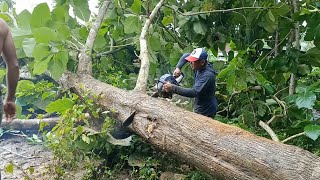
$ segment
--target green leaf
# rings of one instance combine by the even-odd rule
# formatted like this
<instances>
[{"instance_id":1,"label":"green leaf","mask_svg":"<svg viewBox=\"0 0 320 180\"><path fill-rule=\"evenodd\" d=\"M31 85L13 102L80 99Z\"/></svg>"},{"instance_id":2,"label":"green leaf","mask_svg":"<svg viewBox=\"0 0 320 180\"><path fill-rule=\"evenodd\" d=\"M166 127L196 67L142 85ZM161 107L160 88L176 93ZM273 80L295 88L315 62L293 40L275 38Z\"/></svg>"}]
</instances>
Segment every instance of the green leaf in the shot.
<instances>
[{"instance_id":1,"label":"green leaf","mask_svg":"<svg viewBox=\"0 0 320 180\"><path fill-rule=\"evenodd\" d=\"M161 46L160 37L159 33L155 32L152 36L149 37L148 42L150 45L149 47L154 51L159 51L161 50Z\"/></svg>"},{"instance_id":2,"label":"green leaf","mask_svg":"<svg viewBox=\"0 0 320 180\"><path fill-rule=\"evenodd\" d=\"M13 28L13 36L15 39L16 41L17 37L21 37L23 38L24 36L28 36L32 35L32 33L30 29L23 29L17 28Z\"/></svg>"},{"instance_id":3,"label":"green leaf","mask_svg":"<svg viewBox=\"0 0 320 180\"><path fill-rule=\"evenodd\" d=\"M298 73L302 75L306 75L310 73L311 71L311 69L308 65L304 64L299 64L298 67Z\"/></svg>"},{"instance_id":4,"label":"green leaf","mask_svg":"<svg viewBox=\"0 0 320 180\"><path fill-rule=\"evenodd\" d=\"M301 109L299 108L304 108L313 109L313 107L315 103L316 99L316 95L312 92L308 91L303 92L305 93L300 93L295 95L297 96L295 101L298 108Z\"/></svg>"},{"instance_id":5,"label":"green leaf","mask_svg":"<svg viewBox=\"0 0 320 180\"><path fill-rule=\"evenodd\" d=\"M253 103L255 104L257 108L257 112L259 116L263 117L266 113L267 108L264 102L260 100L257 100Z\"/></svg>"},{"instance_id":6,"label":"green leaf","mask_svg":"<svg viewBox=\"0 0 320 180\"><path fill-rule=\"evenodd\" d=\"M90 138L84 134L82 134L82 140L88 144L90 144Z\"/></svg>"},{"instance_id":7,"label":"green leaf","mask_svg":"<svg viewBox=\"0 0 320 180\"><path fill-rule=\"evenodd\" d=\"M41 43L39 44L38 44L35 46L32 54L36 61L40 61L48 56L50 53L48 45Z\"/></svg>"},{"instance_id":8,"label":"green leaf","mask_svg":"<svg viewBox=\"0 0 320 180\"><path fill-rule=\"evenodd\" d=\"M58 37L58 41L64 41L70 38L71 36L71 31L69 27L67 25L63 24L64 25L60 25L57 29L58 33L57 31Z\"/></svg>"},{"instance_id":9,"label":"green leaf","mask_svg":"<svg viewBox=\"0 0 320 180\"><path fill-rule=\"evenodd\" d=\"M0 5L0 11L3 12L8 12L9 10L9 6L7 2L6 1L2 1Z\"/></svg>"},{"instance_id":10,"label":"green leaf","mask_svg":"<svg viewBox=\"0 0 320 180\"><path fill-rule=\"evenodd\" d=\"M283 16L289 13L290 11L290 6L289 6L286 4L282 2L280 2L274 7L276 8L272 9L273 14L279 16Z\"/></svg>"},{"instance_id":11,"label":"green leaf","mask_svg":"<svg viewBox=\"0 0 320 180\"><path fill-rule=\"evenodd\" d=\"M18 27L22 29L30 29L30 22L31 16L32 16L30 12L26 10L24 10L17 16L16 20L17 20Z\"/></svg>"},{"instance_id":12,"label":"green leaf","mask_svg":"<svg viewBox=\"0 0 320 180\"><path fill-rule=\"evenodd\" d=\"M157 64L157 57L155 52L151 50L149 50L149 54L148 57L150 61L151 62L155 64Z\"/></svg>"},{"instance_id":13,"label":"green leaf","mask_svg":"<svg viewBox=\"0 0 320 180\"><path fill-rule=\"evenodd\" d=\"M3 81L3 80L6 74L6 70L4 69L0 69L0 82L2 85Z\"/></svg>"},{"instance_id":14,"label":"green leaf","mask_svg":"<svg viewBox=\"0 0 320 180\"><path fill-rule=\"evenodd\" d=\"M230 64L227 68L224 69L219 73L217 78L223 80L230 76L232 74L234 74L235 70L236 67L234 65Z\"/></svg>"},{"instance_id":15,"label":"green leaf","mask_svg":"<svg viewBox=\"0 0 320 180\"><path fill-rule=\"evenodd\" d=\"M134 0L134 2L131 7L131 9L134 13L139 14L141 13L141 8L142 4L141 0Z\"/></svg>"},{"instance_id":16,"label":"green leaf","mask_svg":"<svg viewBox=\"0 0 320 180\"><path fill-rule=\"evenodd\" d=\"M178 62L182 54L177 50L173 49L173 50L170 54L169 61L171 66L175 66Z\"/></svg>"},{"instance_id":17,"label":"green leaf","mask_svg":"<svg viewBox=\"0 0 320 180\"><path fill-rule=\"evenodd\" d=\"M50 60L49 66L50 64L49 70L54 79L59 79L63 73L64 73L67 68L67 65L69 57L67 52L65 51L61 51L63 52L56 53L51 61Z\"/></svg>"},{"instance_id":18,"label":"green leaf","mask_svg":"<svg viewBox=\"0 0 320 180\"><path fill-rule=\"evenodd\" d=\"M4 168L4 172L8 173L13 174L14 166L13 162L11 160L10 164L6 165Z\"/></svg>"},{"instance_id":19,"label":"green leaf","mask_svg":"<svg viewBox=\"0 0 320 180\"><path fill-rule=\"evenodd\" d=\"M36 42L34 38L25 38L22 43L23 50L27 57L33 57L33 51L36 44Z\"/></svg>"},{"instance_id":20,"label":"green leaf","mask_svg":"<svg viewBox=\"0 0 320 180\"><path fill-rule=\"evenodd\" d=\"M165 16L164 18L163 16L162 23L162 24L166 26L172 23L173 23L174 18L172 17L174 16Z\"/></svg>"},{"instance_id":21,"label":"green leaf","mask_svg":"<svg viewBox=\"0 0 320 180\"><path fill-rule=\"evenodd\" d=\"M86 0L71 0L70 4L72 5L74 12L75 15L82 20L86 22L88 22L90 17L91 12L89 8L88 1Z\"/></svg>"},{"instance_id":22,"label":"green leaf","mask_svg":"<svg viewBox=\"0 0 320 180\"><path fill-rule=\"evenodd\" d=\"M117 18L117 12L115 8L111 8L113 9L108 9L106 13L106 17L105 15L106 19L112 19L112 20Z\"/></svg>"},{"instance_id":23,"label":"green leaf","mask_svg":"<svg viewBox=\"0 0 320 180\"><path fill-rule=\"evenodd\" d=\"M0 12L0 18L7 22L11 22L12 20L8 14Z\"/></svg>"},{"instance_id":24,"label":"green leaf","mask_svg":"<svg viewBox=\"0 0 320 180\"><path fill-rule=\"evenodd\" d=\"M46 26L49 20L51 20L51 17L49 8L47 4L48 3L42 3L38 5L37 5L34 9L31 16L30 23L31 27L33 28L37 28L41 27Z\"/></svg>"},{"instance_id":25,"label":"green leaf","mask_svg":"<svg viewBox=\"0 0 320 180\"><path fill-rule=\"evenodd\" d=\"M274 15L273 15L271 10L269 10L267 14L268 18L273 22L275 22L275 18Z\"/></svg>"},{"instance_id":26,"label":"green leaf","mask_svg":"<svg viewBox=\"0 0 320 180\"><path fill-rule=\"evenodd\" d=\"M47 106L45 110L46 110L46 112L50 113L57 112L61 114L64 114L67 110L72 108L74 104L74 103L71 99L63 97L63 98L52 102Z\"/></svg>"},{"instance_id":27,"label":"green leaf","mask_svg":"<svg viewBox=\"0 0 320 180\"><path fill-rule=\"evenodd\" d=\"M34 167L30 167L32 166L28 167L28 170L30 174L33 174L35 170Z\"/></svg>"},{"instance_id":28,"label":"green leaf","mask_svg":"<svg viewBox=\"0 0 320 180\"><path fill-rule=\"evenodd\" d=\"M52 20L57 21L62 23L66 22L66 17L65 19L66 15L65 10L63 6L59 6L55 7L52 11Z\"/></svg>"},{"instance_id":29,"label":"green leaf","mask_svg":"<svg viewBox=\"0 0 320 180\"><path fill-rule=\"evenodd\" d=\"M257 80L259 84L264 85L269 85L270 83L271 82L266 79L265 78L262 74L258 73L256 73Z\"/></svg>"},{"instance_id":30,"label":"green leaf","mask_svg":"<svg viewBox=\"0 0 320 180\"><path fill-rule=\"evenodd\" d=\"M236 78L234 73L230 75L226 80L227 85L227 89L230 95L231 94L232 94L234 90L236 84L235 80Z\"/></svg>"},{"instance_id":31,"label":"green leaf","mask_svg":"<svg viewBox=\"0 0 320 180\"><path fill-rule=\"evenodd\" d=\"M9 8L8 3L6 1L2 1L0 4L0 11L3 12L8 12Z\"/></svg>"},{"instance_id":32,"label":"green leaf","mask_svg":"<svg viewBox=\"0 0 320 180\"><path fill-rule=\"evenodd\" d=\"M48 68L49 61L52 59L53 55L48 56L45 60L36 61L33 67L33 73L37 75L40 75L44 73Z\"/></svg>"},{"instance_id":33,"label":"green leaf","mask_svg":"<svg viewBox=\"0 0 320 180\"><path fill-rule=\"evenodd\" d=\"M18 81L17 90L16 89L17 93L22 92L26 92L30 91L30 92L34 90L35 88L35 86L33 82L28 80L20 80Z\"/></svg>"},{"instance_id":34,"label":"green leaf","mask_svg":"<svg viewBox=\"0 0 320 180\"><path fill-rule=\"evenodd\" d=\"M100 49L104 48L107 44L107 43L103 35L97 35L97 37L94 43L95 48L99 48L97 49L101 48Z\"/></svg>"},{"instance_id":35,"label":"green leaf","mask_svg":"<svg viewBox=\"0 0 320 180\"><path fill-rule=\"evenodd\" d=\"M46 27L40 27L42 28L37 28L33 29L33 33L35 38L38 43L43 43L47 44L50 41L57 41L57 33L53 29Z\"/></svg>"},{"instance_id":36,"label":"green leaf","mask_svg":"<svg viewBox=\"0 0 320 180\"><path fill-rule=\"evenodd\" d=\"M193 30L198 34L205 35L207 31L207 29L206 25L201 22L197 21L199 22L194 23L193 26Z\"/></svg>"},{"instance_id":37,"label":"green leaf","mask_svg":"<svg viewBox=\"0 0 320 180\"><path fill-rule=\"evenodd\" d=\"M316 47L310 49L306 52L307 53L302 56L307 58L304 63L307 63L314 66L319 67L320 67L320 48Z\"/></svg>"},{"instance_id":38,"label":"green leaf","mask_svg":"<svg viewBox=\"0 0 320 180\"><path fill-rule=\"evenodd\" d=\"M304 127L304 131L308 137L314 140L314 141L317 140L317 139L320 135L320 126L318 125L308 125Z\"/></svg>"},{"instance_id":39,"label":"green leaf","mask_svg":"<svg viewBox=\"0 0 320 180\"><path fill-rule=\"evenodd\" d=\"M79 32L79 34L82 39L86 39L88 36L89 32L87 28L85 27L83 27L78 30Z\"/></svg>"},{"instance_id":40,"label":"green leaf","mask_svg":"<svg viewBox=\"0 0 320 180\"><path fill-rule=\"evenodd\" d=\"M136 16L130 16L126 18L124 24L124 32L127 34L136 33L140 33L141 29L141 24L139 22L139 18Z\"/></svg>"}]
</instances>

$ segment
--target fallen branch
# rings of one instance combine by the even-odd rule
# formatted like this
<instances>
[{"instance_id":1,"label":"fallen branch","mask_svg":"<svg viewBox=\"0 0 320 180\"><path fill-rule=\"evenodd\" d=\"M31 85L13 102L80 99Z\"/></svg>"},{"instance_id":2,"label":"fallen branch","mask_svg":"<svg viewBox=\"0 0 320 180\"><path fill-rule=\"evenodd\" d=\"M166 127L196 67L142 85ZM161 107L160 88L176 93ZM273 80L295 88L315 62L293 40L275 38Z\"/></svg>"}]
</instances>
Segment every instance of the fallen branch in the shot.
<instances>
[{"instance_id":1,"label":"fallen branch","mask_svg":"<svg viewBox=\"0 0 320 180\"><path fill-rule=\"evenodd\" d=\"M150 26L152 21L164 2L164 0L160 0L159 2L153 10L150 16L147 18L143 28L142 29L140 37L140 54L141 66L140 68L138 77L135 88L133 89L140 91L145 92L147 88L147 82L149 74L149 70L150 64L148 56L149 52L148 54L147 40L146 37Z\"/></svg>"},{"instance_id":2,"label":"fallen branch","mask_svg":"<svg viewBox=\"0 0 320 180\"><path fill-rule=\"evenodd\" d=\"M283 112L284 116L287 116L287 109L284 101L279 100L276 96L271 97L283 108Z\"/></svg>"},{"instance_id":3,"label":"fallen branch","mask_svg":"<svg viewBox=\"0 0 320 180\"><path fill-rule=\"evenodd\" d=\"M291 136L287 138L280 142L285 143L286 143L286 142L295 138L301 136L305 135L305 132L301 132L303 133L299 133Z\"/></svg>"},{"instance_id":4,"label":"fallen branch","mask_svg":"<svg viewBox=\"0 0 320 180\"><path fill-rule=\"evenodd\" d=\"M267 123L267 125L271 124L272 123L274 119L281 117L284 117L284 115L274 115L274 117L273 115L271 119L270 117L270 119Z\"/></svg>"},{"instance_id":5,"label":"fallen branch","mask_svg":"<svg viewBox=\"0 0 320 180\"><path fill-rule=\"evenodd\" d=\"M272 139L274 141L279 142L279 140L277 136L274 132L270 127L270 126L262 121L259 121L259 125L268 132L268 133Z\"/></svg>"},{"instance_id":6,"label":"fallen branch","mask_svg":"<svg viewBox=\"0 0 320 180\"><path fill-rule=\"evenodd\" d=\"M3 121L0 126L0 127L6 129L12 129L24 131L25 130L39 130L41 122L46 124L46 127L45 125L44 130L48 130L53 128L56 125L60 118L58 117L54 117L56 118L35 119L16 119L11 122Z\"/></svg>"},{"instance_id":7,"label":"fallen branch","mask_svg":"<svg viewBox=\"0 0 320 180\"><path fill-rule=\"evenodd\" d=\"M240 10L251 9L259 9L264 10L269 9L273 9L275 8L261 7L243 7L227 9L215 10L209 11L193 12L195 13L191 12L183 13L168 5L164 5L167 7L173 10L183 16L191 16L204 14L215 13L220 13L236 11Z\"/></svg>"}]
</instances>

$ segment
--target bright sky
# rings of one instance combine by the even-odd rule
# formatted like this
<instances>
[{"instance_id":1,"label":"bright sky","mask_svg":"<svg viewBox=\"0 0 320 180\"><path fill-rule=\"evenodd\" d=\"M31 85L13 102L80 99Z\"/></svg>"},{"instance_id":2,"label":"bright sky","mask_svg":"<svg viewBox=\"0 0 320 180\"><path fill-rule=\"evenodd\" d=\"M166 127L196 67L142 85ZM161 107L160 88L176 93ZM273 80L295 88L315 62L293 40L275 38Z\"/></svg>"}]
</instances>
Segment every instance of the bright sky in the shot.
<instances>
[{"instance_id":1,"label":"bright sky","mask_svg":"<svg viewBox=\"0 0 320 180\"><path fill-rule=\"evenodd\" d=\"M53 0L13 0L15 3L14 8L15 6L16 10L17 14L18 14L25 9L26 9L30 12L39 4L45 2L49 5L51 11L54 4ZM97 14L98 10L97 6L98 4L98 0L89 0L89 6L90 10L96 14Z\"/></svg>"}]
</instances>

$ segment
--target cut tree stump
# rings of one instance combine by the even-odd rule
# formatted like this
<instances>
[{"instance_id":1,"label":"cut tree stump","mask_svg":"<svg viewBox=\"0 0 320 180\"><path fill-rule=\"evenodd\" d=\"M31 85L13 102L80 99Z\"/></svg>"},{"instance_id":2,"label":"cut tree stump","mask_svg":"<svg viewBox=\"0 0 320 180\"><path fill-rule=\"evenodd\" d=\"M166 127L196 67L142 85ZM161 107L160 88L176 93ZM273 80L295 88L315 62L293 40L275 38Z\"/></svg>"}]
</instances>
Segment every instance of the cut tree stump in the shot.
<instances>
[{"instance_id":1,"label":"cut tree stump","mask_svg":"<svg viewBox=\"0 0 320 180\"><path fill-rule=\"evenodd\" d=\"M212 119L183 109L175 106L163 100L154 98L138 91L130 91L122 90L101 82L88 75L83 75L79 76L72 74L66 74L63 85L66 87L75 87L79 92L88 91L99 96L97 103L107 109L115 111L114 117L121 121L125 120L133 111L137 111L132 124L132 130L149 142L161 149L170 152L212 175L222 179L277 179L281 180L304 179L316 180L320 179L320 157L297 147L273 141L250 133L237 127L224 124Z\"/></svg>"}]
</instances>

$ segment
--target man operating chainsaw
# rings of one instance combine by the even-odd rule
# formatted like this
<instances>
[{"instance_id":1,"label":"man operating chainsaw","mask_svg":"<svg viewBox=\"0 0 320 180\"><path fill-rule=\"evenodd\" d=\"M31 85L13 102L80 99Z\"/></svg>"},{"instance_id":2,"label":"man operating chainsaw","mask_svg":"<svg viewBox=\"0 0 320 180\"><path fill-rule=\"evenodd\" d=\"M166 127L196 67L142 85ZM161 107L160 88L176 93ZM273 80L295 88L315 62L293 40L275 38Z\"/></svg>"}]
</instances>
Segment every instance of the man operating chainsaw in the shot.
<instances>
[{"instance_id":1,"label":"man operating chainsaw","mask_svg":"<svg viewBox=\"0 0 320 180\"><path fill-rule=\"evenodd\" d=\"M216 114L217 108L217 102L215 94L216 88L215 77L216 73L211 64L207 61L208 55L204 48L198 48L194 49L192 53L187 53L182 56L179 61L173 74L176 77L181 74L181 69L187 62L191 62L191 66L194 71L194 84L192 88L185 88L169 83L171 82L166 82L163 86L164 91L178 94L182 96L191 97L195 99L193 110L196 113L201 114L205 116L212 117Z\"/></svg>"}]
</instances>

